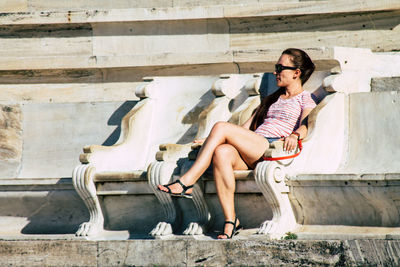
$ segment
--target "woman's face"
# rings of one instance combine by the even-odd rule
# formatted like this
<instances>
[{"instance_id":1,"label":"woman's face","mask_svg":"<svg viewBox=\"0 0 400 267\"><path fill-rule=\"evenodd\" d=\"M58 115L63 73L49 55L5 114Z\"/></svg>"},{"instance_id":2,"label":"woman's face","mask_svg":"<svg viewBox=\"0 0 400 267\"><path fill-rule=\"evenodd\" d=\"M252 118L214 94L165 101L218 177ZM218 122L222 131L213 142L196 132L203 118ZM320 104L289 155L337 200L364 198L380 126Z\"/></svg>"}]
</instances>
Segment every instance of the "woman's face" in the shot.
<instances>
[{"instance_id":1,"label":"woman's face","mask_svg":"<svg viewBox=\"0 0 400 267\"><path fill-rule=\"evenodd\" d=\"M296 81L296 77L298 77L299 76L295 74L300 70L283 69L281 72L274 71L274 75L276 76L277 86L280 87L286 87ZM286 54L282 54L277 63L283 66L294 67L294 65L291 60L291 56Z\"/></svg>"}]
</instances>

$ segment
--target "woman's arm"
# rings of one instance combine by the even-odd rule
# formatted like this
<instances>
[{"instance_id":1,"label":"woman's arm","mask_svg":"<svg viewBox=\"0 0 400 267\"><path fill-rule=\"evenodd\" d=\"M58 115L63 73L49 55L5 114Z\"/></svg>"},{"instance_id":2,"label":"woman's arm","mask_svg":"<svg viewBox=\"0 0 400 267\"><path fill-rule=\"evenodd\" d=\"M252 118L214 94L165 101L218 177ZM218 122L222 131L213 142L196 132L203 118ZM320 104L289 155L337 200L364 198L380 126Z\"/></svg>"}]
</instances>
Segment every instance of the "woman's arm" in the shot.
<instances>
[{"instance_id":1,"label":"woman's arm","mask_svg":"<svg viewBox=\"0 0 400 267\"><path fill-rule=\"evenodd\" d=\"M309 115L312 110L313 109L309 108L303 110L300 121L300 126L293 132L296 132L289 135L289 136L285 138L284 149L284 150L289 151L293 150L297 147L298 139L304 139L307 135L307 130L308 132L307 126L303 124L304 119Z\"/></svg>"}]
</instances>

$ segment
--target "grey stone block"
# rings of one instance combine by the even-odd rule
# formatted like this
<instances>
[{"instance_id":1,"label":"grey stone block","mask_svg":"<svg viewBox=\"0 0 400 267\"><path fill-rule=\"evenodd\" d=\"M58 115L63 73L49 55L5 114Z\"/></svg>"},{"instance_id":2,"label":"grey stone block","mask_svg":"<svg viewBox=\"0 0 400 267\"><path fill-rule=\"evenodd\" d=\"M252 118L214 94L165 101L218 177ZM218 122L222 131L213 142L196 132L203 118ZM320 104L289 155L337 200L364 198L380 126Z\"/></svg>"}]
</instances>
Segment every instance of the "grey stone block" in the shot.
<instances>
[{"instance_id":1,"label":"grey stone block","mask_svg":"<svg viewBox=\"0 0 400 267\"><path fill-rule=\"evenodd\" d=\"M382 240L355 240L351 241L346 242L350 248L351 254L354 260L358 265L369 266L399 266L400 262L399 257L400 246L400 241Z\"/></svg>"},{"instance_id":2,"label":"grey stone block","mask_svg":"<svg viewBox=\"0 0 400 267\"><path fill-rule=\"evenodd\" d=\"M373 78L371 81L371 90L372 92L385 91L400 91L400 77L385 77L381 78Z\"/></svg>"},{"instance_id":3,"label":"grey stone block","mask_svg":"<svg viewBox=\"0 0 400 267\"><path fill-rule=\"evenodd\" d=\"M63 241L59 240L55 241L30 241L0 241L0 264L3 266L78 266L97 266L97 244L93 242L69 241Z\"/></svg>"},{"instance_id":4,"label":"grey stone block","mask_svg":"<svg viewBox=\"0 0 400 267\"><path fill-rule=\"evenodd\" d=\"M161 241L149 240L135 240L133 241L109 241L99 242L98 266L186 266L186 242L182 240Z\"/></svg>"}]
</instances>

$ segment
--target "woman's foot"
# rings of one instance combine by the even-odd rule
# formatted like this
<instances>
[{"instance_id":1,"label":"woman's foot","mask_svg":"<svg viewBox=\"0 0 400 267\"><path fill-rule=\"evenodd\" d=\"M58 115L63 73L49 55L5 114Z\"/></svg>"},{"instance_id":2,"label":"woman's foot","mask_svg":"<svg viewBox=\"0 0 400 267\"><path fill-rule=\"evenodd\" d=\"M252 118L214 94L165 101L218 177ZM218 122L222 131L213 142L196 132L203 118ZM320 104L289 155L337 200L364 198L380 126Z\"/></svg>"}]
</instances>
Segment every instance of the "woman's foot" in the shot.
<instances>
[{"instance_id":1,"label":"woman's foot","mask_svg":"<svg viewBox=\"0 0 400 267\"><path fill-rule=\"evenodd\" d=\"M192 195L193 185L185 186L187 185L183 184L179 179L176 181L166 185L158 185L158 190L169 194L172 196L183 197L188 198L192 198Z\"/></svg>"},{"instance_id":2,"label":"woman's foot","mask_svg":"<svg viewBox=\"0 0 400 267\"><path fill-rule=\"evenodd\" d=\"M238 219L236 218L234 222L230 221L225 221L224 225L224 229L223 233L217 236L217 239L230 239L234 236L239 233L239 232L242 228Z\"/></svg>"}]
</instances>

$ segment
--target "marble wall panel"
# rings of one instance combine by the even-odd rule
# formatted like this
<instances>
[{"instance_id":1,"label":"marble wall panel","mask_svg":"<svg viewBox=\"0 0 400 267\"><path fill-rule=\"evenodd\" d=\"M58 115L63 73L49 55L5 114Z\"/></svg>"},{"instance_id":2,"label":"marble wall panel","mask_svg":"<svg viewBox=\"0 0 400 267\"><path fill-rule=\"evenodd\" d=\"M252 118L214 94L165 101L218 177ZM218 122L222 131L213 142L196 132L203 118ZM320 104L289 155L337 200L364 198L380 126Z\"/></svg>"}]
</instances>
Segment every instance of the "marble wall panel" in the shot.
<instances>
[{"instance_id":1,"label":"marble wall panel","mask_svg":"<svg viewBox=\"0 0 400 267\"><path fill-rule=\"evenodd\" d=\"M384 92L378 92L350 94L349 143L349 150L348 161L342 171L350 173L400 173L400 165L398 161L400 157L400 139L398 135L400 127L400 95L398 91L388 91Z\"/></svg>"},{"instance_id":2,"label":"marble wall panel","mask_svg":"<svg viewBox=\"0 0 400 267\"><path fill-rule=\"evenodd\" d=\"M188 22L173 21L126 22L122 23L93 24L93 53L98 56L129 55L140 55L166 53L189 53L209 51L225 51L229 50L229 38L226 34L228 31L228 23L224 20L192 20Z\"/></svg>"},{"instance_id":3,"label":"marble wall panel","mask_svg":"<svg viewBox=\"0 0 400 267\"><path fill-rule=\"evenodd\" d=\"M91 56L92 54L92 43L91 39L92 31L90 24L76 24L72 25L64 24L40 25L9 25L0 27L0 57L29 57L52 56L84 55Z\"/></svg>"},{"instance_id":4,"label":"marble wall panel","mask_svg":"<svg viewBox=\"0 0 400 267\"><path fill-rule=\"evenodd\" d=\"M79 164L79 155L85 145L98 144L112 145L118 139L120 130L119 126L121 119L134 105L136 101L126 102L97 102L75 103L29 103L23 104L22 110L23 114L23 137L24 143L22 167L18 175L19 178L67 177L71 177L71 173L74 167Z\"/></svg>"}]
</instances>

